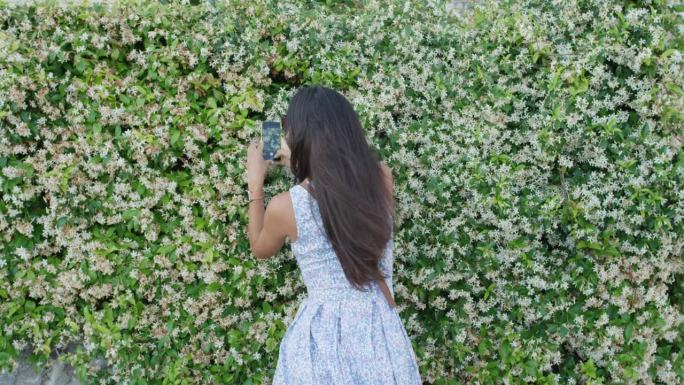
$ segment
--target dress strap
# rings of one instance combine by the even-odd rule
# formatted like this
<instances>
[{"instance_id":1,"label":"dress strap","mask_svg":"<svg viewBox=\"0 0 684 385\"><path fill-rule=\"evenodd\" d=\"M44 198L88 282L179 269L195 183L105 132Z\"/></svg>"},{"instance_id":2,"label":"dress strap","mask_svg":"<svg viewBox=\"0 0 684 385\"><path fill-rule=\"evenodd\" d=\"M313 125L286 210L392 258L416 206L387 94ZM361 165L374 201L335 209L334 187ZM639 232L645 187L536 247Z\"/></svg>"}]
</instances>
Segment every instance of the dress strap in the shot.
<instances>
[{"instance_id":1,"label":"dress strap","mask_svg":"<svg viewBox=\"0 0 684 385\"><path fill-rule=\"evenodd\" d=\"M298 187L302 187L300 186L296 185L289 189L292 202L293 210L295 218L295 222L297 231L297 239L296 244L301 244L307 236L305 223L308 219L307 210L305 210L305 206L306 206L304 198L305 191L299 191Z\"/></svg>"}]
</instances>

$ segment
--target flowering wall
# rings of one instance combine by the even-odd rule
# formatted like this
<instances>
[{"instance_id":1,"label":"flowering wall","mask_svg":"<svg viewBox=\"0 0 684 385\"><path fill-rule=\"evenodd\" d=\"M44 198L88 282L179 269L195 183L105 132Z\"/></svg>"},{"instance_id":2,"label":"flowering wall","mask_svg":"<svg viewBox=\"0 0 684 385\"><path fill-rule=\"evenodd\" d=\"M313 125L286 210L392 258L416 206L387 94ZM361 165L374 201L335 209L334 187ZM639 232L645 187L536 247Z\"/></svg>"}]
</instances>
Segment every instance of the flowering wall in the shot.
<instances>
[{"instance_id":1,"label":"flowering wall","mask_svg":"<svg viewBox=\"0 0 684 385\"><path fill-rule=\"evenodd\" d=\"M275 367L279 342L306 292L288 245L273 259L258 262L248 251L244 156L248 141L259 134L261 121L283 114L294 91L304 84L324 84L342 91L357 109L369 137L393 171L398 212L395 246L394 284L398 308L414 347L425 384L681 384L684 380L684 205L682 8L664 0L642 1L581 0L484 2L460 18L449 14L443 1L286 1L262 0L203 3L123 1L114 4L10 6L0 0L0 359L0 367L11 369L22 349L30 348L38 365L73 342L80 347L61 356L75 367L84 384L269 384ZM267 179L267 197L285 190L295 182L287 170L277 170ZM97 356L105 357L109 367L98 371L88 364Z\"/></svg>"}]
</instances>

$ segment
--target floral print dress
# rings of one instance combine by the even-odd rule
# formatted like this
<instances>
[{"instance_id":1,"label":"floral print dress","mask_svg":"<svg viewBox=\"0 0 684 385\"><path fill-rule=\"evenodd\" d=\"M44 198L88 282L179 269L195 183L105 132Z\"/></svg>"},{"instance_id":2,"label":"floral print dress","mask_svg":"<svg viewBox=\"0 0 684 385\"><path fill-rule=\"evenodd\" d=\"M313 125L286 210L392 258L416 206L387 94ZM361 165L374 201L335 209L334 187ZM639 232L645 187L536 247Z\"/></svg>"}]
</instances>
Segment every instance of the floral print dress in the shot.
<instances>
[{"instance_id":1,"label":"floral print dress","mask_svg":"<svg viewBox=\"0 0 684 385\"><path fill-rule=\"evenodd\" d=\"M294 209L297 229L297 239L291 245L309 295L304 299L280 343L278 359L272 385L420 385L421 381L415 354L403 324L395 308L391 308L377 283L371 283L369 291L362 291L353 287L344 274L340 263L325 233L316 201L302 185L296 185L289 189ZM392 280L393 242L391 237L380 265L391 293L394 297Z\"/></svg>"}]
</instances>

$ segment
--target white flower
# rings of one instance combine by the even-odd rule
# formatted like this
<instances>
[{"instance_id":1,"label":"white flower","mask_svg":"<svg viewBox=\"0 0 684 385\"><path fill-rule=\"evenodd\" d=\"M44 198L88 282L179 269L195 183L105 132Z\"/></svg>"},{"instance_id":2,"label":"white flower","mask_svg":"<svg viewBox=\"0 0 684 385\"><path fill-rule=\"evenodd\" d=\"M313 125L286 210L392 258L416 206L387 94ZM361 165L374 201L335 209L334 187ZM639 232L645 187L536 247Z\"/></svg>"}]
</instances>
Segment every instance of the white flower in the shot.
<instances>
[{"instance_id":1,"label":"white flower","mask_svg":"<svg viewBox=\"0 0 684 385\"><path fill-rule=\"evenodd\" d=\"M296 39L290 39L286 44L286 46L289 52L293 52L296 51L299 45L299 41Z\"/></svg>"}]
</instances>

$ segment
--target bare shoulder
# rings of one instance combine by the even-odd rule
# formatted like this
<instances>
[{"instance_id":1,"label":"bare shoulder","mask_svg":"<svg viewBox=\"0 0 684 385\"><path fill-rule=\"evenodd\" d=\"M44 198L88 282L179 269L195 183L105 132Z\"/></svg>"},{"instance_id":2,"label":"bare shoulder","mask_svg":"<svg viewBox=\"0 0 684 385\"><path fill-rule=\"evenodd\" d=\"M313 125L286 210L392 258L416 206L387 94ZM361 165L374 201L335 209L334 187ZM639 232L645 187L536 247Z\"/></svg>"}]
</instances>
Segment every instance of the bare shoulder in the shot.
<instances>
[{"instance_id":1,"label":"bare shoulder","mask_svg":"<svg viewBox=\"0 0 684 385\"><path fill-rule=\"evenodd\" d=\"M288 214L292 212L292 203L291 196L289 191L285 191L271 197L268 205L268 209L277 216L283 218L287 218Z\"/></svg>"},{"instance_id":2,"label":"bare shoulder","mask_svg":"<svg viewBox=\"0 0 684 385\"><path fill-rule=\"evenodd\" d=\"M391 169L384 161L380 161L379 163L385 179L385 184L390 196L394 197L393 196L394 194L393 187L393 178ZM391 202L392 210L394 210L394 200L392 197Z\"/></svg>"},{"instance_id":3,"label":"bare shoulder","mask_svg":"<svg viewBox=\"0 0 684 385\"><path fill-rule=\"evenodd\" d=\"M296 238L296 226L294 210L292 206L292 199L289 191L285 191L273 196L270 200L266 210L270 212L275 220L279 223L281 229L284 231L290 240Z\"/></svg>"},{"instance_id":4,"label":"bare shoulder","mask_svg":"<svg viewBox=\"0 0 684 385\"><path fill-rule=\"evenodd\" d=\"M392 188L393 182L393 178L391 168L383 161L379 162L380 166L381 170L382 170L387 181L386 182L391 190Z\"/></svg>"}]
</instances>

